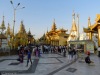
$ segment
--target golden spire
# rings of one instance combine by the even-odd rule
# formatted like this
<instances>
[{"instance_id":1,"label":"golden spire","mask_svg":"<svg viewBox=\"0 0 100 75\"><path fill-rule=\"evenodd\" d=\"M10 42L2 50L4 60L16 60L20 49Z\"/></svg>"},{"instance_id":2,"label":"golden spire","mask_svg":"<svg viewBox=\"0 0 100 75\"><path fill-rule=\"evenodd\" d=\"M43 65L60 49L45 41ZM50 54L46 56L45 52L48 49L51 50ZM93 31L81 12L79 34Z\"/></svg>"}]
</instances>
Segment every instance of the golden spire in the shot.
<instances>
[{"instance_id":1,"label":"golden spire","mask_svg":"<svg viewBox=\"0 0 100 75\"><path fill-rule=\"evenodd\" d=\"M90 27L91 26L90 17L88 19L88 27Z\"/></svg>"},{"instance_id":2,"label":"golden spire","mask_svg":"<svg viewBox=\"0 0 100 75\"><path fill-rule=\"evenodd\" d=\"M2 31L2 32L6 29L4 21L4 17L3 15L3 20L1 25L0 28Z\"/></svg>"},{"instance_id":3,"label":"golden spire","mask_svg":"<svg viewBox=\"0 0 100 75\"><path fill-rule=\"evenodd\" d=\"M73 9L73 15L72 13L73 19L74 21L75 19L75 14Z\"/></svg>"},{"instance_id":4,"label":"golden spire","mask_svg":"<svg viewBox=\"0 0 100 75\"><path fill-rule=\"evenodd\" d=\"M79 14L77 14L77 21L78 19L77 28L78 38L79 40Z\"/></svg>"},{"instance_id":5,"label":"golden spire","mask_svg":"<svg viewBox=\"0 0 100 75\"><path fill-rule=\"evenodd\" d=\"M72 16L73 16L72 26L71 31L77 31L77 27L75 21L75 14L74 11Z\"/></svg>"},{"instance_id":6,"label":"golden spire","mask_svg":"<svg viewBox=\"0 0 100 75\"><path fill-rule=\"evenodd\" d=\"M47 29L47 34L48 32L48 27Z\"/></svg>"},{"instance_id":7,"label":"golden spire","mask_svg":"<svg viewBox=\"0 0 100 75\"><path fill-rule=\"evenodd\" d=\"M19 33L26 33L25 28L23 22L24 21L21 21Z\"/></svg>"},{"instance_id":8,"label":"golden spire","mask_svg":"<svg viewBox=\"0 0 100 75\"><path fill-rule=\"evenodd\" d=\"M56 29L55 18L52 26L52 31L55 31L57 28Z\"/></svg>"},{"instance_id":9,"label":"golden spire","mask_svg":"<svg viewBox=\"0 0 100 75\"><path fill-rule=\"evenodd\" d=\"M11 30L10 27L9 22L8 25L6 33L8 35L10 35L11 31L9 30Z\"/></svg>"},{"instance_id":10,"label":"golden spire","mask_svg":"<svg viewBox=\"0 0 100 75\"><path fill-rule=\"evenodd\" d=\"M28 35L31 35L30 29L29 27Z\"/></svg>"}]
</instances>

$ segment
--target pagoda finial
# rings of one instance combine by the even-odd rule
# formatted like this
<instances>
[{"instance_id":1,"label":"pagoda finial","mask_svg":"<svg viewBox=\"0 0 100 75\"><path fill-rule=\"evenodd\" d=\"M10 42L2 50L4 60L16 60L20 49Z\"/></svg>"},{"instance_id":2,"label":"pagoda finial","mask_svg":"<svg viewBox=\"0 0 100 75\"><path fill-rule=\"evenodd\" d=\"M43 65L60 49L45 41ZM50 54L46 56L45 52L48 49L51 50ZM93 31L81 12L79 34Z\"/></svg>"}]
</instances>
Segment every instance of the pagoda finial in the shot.
<instances>
[{"instance_id":1,"label":"pagoda finial","mask_svg":"<svg viewBox=\"0 0 100 75\"><path fill-rule=\"evenodd\" d=\"M55 31L57 28L56 29L55 18L52 26L52 31Z\"/></svg>"},{"instance_id":2,"label":"pagoda finial","mask_svg":"<svg viewBox=\"0 0 100 75\"><path fill-rule=\"evenodd\" d=\"M55 17L54 19L54 24L55 22Z\"/></svg>"},{"instance_id":3,"label":"pagoda finial","mask_svg":"<svg viewBox=\"0 0 100 75\"><path fill-rule=\"evenodd\" d=\"M28 35L31 35L30 28L29 29Z\"/></svg>"},{"instance_id":4,"label":"pagoda finial","mask_svg":"<svg viewBox=\"0 0 100 75\"><path fill-rule=\"evenodd\" d=\"M7 29L6 34L9 35L11 34L9 22L8 25Z\"/></svg>"},{"instance_id":5,"label":"pagoda finial","mask_svg":"<svg viewBox=\"0 0 100 75\"><path fill-rule=\"evenodd\" d=\"M73 14L72 14L74 21L75 19L75 13L73 9Z\"/></svg>"},{"instance_id":6,"label":"pagoda finial","mask_svg":"<svg viewBox=\"0 0 100 75\"><path fill-rule=\"evenodd\" d=\"M47 34L48 32L48 27L47 29Z\"/></svg>"},{"instance_id":7,"label":"pagoda finial","mask_svg":"<svg viewBox=\"0 0 100 75\"><path fill-rule=\"evenodd\" d=\"M2 17L3 19L4 22L5 15L4 17L4 12Z\"/></svg>"},{"instance_id":8,"label":"pagoda finial","mask_svg":"<svg viewBox=\"0 0 100 75\"><path fill-rule=\"evenodd\" d=\"M91 26L90 17L88 17L88 27L90 27Z\"/></svg>"}]
</instances>

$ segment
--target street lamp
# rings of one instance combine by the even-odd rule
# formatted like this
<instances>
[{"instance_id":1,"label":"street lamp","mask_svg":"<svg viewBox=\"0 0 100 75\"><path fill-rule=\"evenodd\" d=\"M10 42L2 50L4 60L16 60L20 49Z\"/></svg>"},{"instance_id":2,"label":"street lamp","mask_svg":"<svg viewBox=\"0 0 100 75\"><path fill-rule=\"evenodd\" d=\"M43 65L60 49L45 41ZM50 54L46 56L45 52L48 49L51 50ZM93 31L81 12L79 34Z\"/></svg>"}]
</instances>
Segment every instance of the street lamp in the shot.
<instances>
[{"instance_id":1,"label":"street lamp","mask_svg":"<svg viewBox=\"0 0 100 75\"><path fill-rule=\"evenodd\" d=\"M12 5L14 11L14 15L13 26L13 43L14 41L14 29L16 20L15 22L16 13L16 9L17 10L25 8L25 7L18 8L19 5L20 7L20 3L18 3L16 7L14 7L13 2L14 1L10 0L10 2Z\"/></svg>"},{"instance_id":2,"label":"street lamp","mask_svg":"<svg viewBox=\"0 0 100 75\"><path fill-rule=\"evenodd\" d=\"M10 2L12 5L14 11L14 15L13 26L13 34L14 36L14 32L15 22L16 10L22 9L26 7L23 7L19 8L17 7L21 4L19 2L16 7L14 7L13 2L12 0Z\"/></svg>"}]
</instances>

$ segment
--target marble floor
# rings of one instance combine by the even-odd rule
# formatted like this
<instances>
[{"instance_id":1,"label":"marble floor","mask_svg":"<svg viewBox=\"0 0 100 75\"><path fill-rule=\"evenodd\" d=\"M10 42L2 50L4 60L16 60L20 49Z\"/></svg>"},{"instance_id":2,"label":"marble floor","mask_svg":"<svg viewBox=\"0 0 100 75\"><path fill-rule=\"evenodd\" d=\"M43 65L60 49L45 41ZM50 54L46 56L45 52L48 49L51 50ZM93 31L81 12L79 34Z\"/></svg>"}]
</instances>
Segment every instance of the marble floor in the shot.
<instances>
[{"instance_id":1,"label":"marble floor","mask_svg":"<svg viewBox=\"0 0 100 75\"><path fill-rule=\"evenodd\" d=\"M13 56L8 56L0 57L0 71L1 75L95 75L93 74L98 75L100 75L100 71L99 73L100 67L100 57L99 59L96 55L92 55L91 58L94 62L95 60L95 64L97 65L93 66L90 66L88 65L84 62L79 62L79 59L75 60L71 60L71 61L67 59L69 58L65 57L61 56L63 55L55 54L42 54L40 58L32 56L32 63L33 61L32 66L30 62L27 68L26 66L27 60L27 56L24 57L24 61L23 63L19 63L16 59L19 57L17 55Z\"/></svg>"}]
</instances>

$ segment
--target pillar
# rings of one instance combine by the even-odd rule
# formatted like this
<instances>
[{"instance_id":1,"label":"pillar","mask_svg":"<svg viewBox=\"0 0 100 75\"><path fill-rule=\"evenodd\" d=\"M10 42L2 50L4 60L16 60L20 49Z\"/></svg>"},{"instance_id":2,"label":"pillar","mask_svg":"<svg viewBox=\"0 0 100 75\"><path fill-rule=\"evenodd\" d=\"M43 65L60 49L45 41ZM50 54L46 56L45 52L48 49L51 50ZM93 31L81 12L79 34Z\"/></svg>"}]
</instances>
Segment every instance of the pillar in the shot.
<instances>
[{"instance_id":1,"label":"pillar","mask_svg":"<svg viewBox=\"0 0 100 75\"><path fill-rule=\"evenodd\" d=\"M89 40L92 40L92 32L90 32L89 35Z\"/></svg>"},{"instance_id":2,"label":"pillar","mask_svg":"<svg viewBox=\"0 0 100 75\"><path fill-rule=\"evenodd\" d=\"M100 45L100 26L98 26L98 48Z\"/></svg>"}]
</instances>

